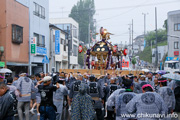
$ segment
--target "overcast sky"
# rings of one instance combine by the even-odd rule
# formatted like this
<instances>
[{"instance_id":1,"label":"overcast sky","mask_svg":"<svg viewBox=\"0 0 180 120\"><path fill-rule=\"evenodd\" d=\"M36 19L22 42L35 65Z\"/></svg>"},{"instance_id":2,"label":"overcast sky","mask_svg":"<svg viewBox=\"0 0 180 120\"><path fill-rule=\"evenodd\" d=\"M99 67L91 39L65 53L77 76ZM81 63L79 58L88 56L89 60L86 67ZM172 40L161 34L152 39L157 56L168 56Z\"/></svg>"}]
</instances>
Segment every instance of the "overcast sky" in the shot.
<instances>
[{"instance_id":1,"label":"overcast sky","mask_svg":"<svg viewBox=\"0 0 180 120\"><path fill-rule=\"evenodd\" d=\"M162 28L165 19L167 19L167 14L169 11L180 10L180 0L95 0L96 13L94 17L97 21L97 31L98 33L101 26L105 28L110 32L114 34L114 35L110 37L113 39L109 40L113 43L121 43L121 40L123 44L127 43L128 45L129 41L129 29L128 31L129 25L127 24L131 24L133 18L134 24L134 38L139 35L143 34L144 32L144 17L141 13L146 13L147 14L146 21L146 27L147 31L155 30L155 7L157 7L157 14L158 28ZM49 8L50 18L67 18L71 10L71 8L80 0L49 0ZM97 39L99 40L99 36Z\"/></svg>"}]
</instances>

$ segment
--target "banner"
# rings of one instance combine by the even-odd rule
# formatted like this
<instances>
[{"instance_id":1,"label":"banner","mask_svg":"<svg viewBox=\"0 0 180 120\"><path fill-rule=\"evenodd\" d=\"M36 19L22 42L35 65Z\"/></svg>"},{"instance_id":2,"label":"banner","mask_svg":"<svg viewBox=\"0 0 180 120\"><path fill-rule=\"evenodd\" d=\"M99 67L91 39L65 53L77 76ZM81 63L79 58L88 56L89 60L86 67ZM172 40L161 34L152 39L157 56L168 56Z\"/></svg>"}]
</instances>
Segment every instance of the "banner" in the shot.
<instances>
[{"instance_id":1,"label":"banner","mask_svg":"<svg viewBox=\"0 0 180 120\"><path fill-rule=\"evenodd\" d=\"M60 30L56 30L55 33L55 54L60 54Z\"/></svg>"}]
</instances>

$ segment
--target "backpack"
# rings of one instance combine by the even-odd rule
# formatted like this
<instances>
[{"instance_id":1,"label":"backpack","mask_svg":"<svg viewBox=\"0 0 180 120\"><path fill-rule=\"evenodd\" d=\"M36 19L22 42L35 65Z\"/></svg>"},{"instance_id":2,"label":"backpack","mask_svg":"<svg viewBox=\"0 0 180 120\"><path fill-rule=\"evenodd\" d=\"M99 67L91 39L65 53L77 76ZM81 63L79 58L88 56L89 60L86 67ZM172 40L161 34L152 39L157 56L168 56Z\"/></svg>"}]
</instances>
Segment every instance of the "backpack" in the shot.
<instances>
[{"instance_id":1,"label":"backpack","mask_svg":"<svg viewBox=\"0 0 180 120\"><path fill-rule=\"evenodd\" d=\"M98 94L99 93L98 88L97 82L90 82L89 85L90 90L90 94Z\"/></svg>"},{"instance_id":2,"label":"backpack","mask_svg":"<svg viewBox=\"0 0 180 120\"><path fill-rule=\"evenodd\" d=\"M174 89L174 93L176 101L175 110L173 111L178 112L180 112L180 86L179 86Z\"/></svg>"},{"instance_id":3,"label":"backpack","mask_svg":"<svg viewBox=\"0 0 180 120\"><path fill-rule=\"evenodd\" d=\"M81 81L75 81L73 85L73 88L74 92L79 92L79 88L81 83Z\"/></svg>"},{"instance_id":4,"label":"backpack","mask_svg":"<svg viewBox=\"0 0 180 120\"><path fill-rule=\"evenodd\" d=\"M117 91L118 87L117 85L111 85L110 88L110 94L112 94L116 89Z\"/></svg>"}]
</instances>

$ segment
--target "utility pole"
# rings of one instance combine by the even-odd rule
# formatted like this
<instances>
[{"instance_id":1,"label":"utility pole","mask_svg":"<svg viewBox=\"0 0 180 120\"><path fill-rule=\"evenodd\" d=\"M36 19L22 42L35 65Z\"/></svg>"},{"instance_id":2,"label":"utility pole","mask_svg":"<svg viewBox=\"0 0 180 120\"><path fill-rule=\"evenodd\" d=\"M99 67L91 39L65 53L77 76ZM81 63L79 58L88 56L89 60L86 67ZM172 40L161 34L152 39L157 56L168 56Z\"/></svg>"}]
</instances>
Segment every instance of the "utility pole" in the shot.
<instances>
[{"instance_id":1,"label":"utility pole","mask_svg":"<svg viewBox=\"0 0 180 120\"><path fill-rule=\"evenodd\" d=\"M90 23L91 19L90 21L91 17L90 19L91 13L91 6L89 6L89 18L88 31L88 38L89 48L90 50Z\"/></svg>"},{"instance_id":2,"label":"utility pole","mask_svg":"<svg viewBox=\"0 0 180 120\"><path fill-rule=\"evenodd\" d=\"M156 62L155 65L157 69L158 67L158 53L157 40L157 10L155 6L155 24L156 38Z\"/></svg>"},{"instance_id":3,"label":"utility pole","mask_svg":"<svg viewBox=\"0 0 180 120\"><path fill-rule=\"evenodd\" d=\"M89 16L89 20L88 31L88 38L89 48L90 50L90 18Z\"/></svg>"},{"instance_id":4,"label":"utility pole","mask_svg":"<svg viewBox=\"0 0 180 120\"><path fill-rule=\"evenodd\" d=\"M134 52L133 51L133 18L132 21L132 57Z\"/></svg>"},{"instance_id":5,"label":"utility pole","mask_svg":"<svg viewBox=\"0 0 180 120\"><path fill-rule=\"evenodd\" d=\"M129 25L129 49L130 51L131 45L131 24L127 24ZM130 52L129 51L129 56L130 56Z\"/></svg>"},{"instance_id":6,"label":"utility pole","mask_svg":"<svg viewBox=\"0 0 180 120\"><path fill-rule=\"evenodd\" d=\"M146 34L146 15L148 15L148 13L142 13L143 16L144 14L144 38Z\"/></svg>"}]
</instances>

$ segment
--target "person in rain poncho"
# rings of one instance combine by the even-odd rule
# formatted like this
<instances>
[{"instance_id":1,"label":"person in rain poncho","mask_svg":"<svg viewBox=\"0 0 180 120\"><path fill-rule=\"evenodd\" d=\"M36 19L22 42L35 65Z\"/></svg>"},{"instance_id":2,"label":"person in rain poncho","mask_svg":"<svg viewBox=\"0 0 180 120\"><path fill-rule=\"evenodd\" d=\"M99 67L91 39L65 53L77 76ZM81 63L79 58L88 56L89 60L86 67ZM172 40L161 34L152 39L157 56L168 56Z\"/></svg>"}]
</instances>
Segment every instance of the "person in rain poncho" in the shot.
<instances>
[{"instance_id":1,"label":"person in rain poncho","mask_svg":"<svg viewBox=\"0 0 180 120\"><path fill-rule=\"evenodd\" d=\"M160 87L158 80L158 78L154 78L154 82L153 87L156 93L157 91L158 93L158 91Z\"/></svg>"},{"instance_id":2,"label":"person in rain poncho","mask_svg":"<svg viewBox=\"0 0 180 120\"><path fill-rule=\"evenodd\" d=\"M115 112L115 105L119 95L121 95L124 91L125 93L125 89L123 88L119 89L118 89L113 92L109 97L107 100L107 111L110 111ZM113 114L114 114L114 113L113 112Z\"/></svg>"},{"instance_id":3,"label":"person in rain poncho","mask_svg":"<svg viewBox=\"0 0 180 120\"><path fill-rule=\"evenodd\" d=\"M95 112L93 108L92 99L87 93L87 89L85 84L83 83L81 83L79 89L79 93L75 96L74 97L71 105L72 109L71 120L93 120L95 117Z\"/></svg>"},{"instance_id":4,"label":"person in rain poncho","mask_svg":"<svg viewBox=\"0 0 180 120\"><path fill-rule=\"evenodd\" d=\"M153 93L153 88L150 84L146 84L142 86L142 90L143 92L142 94L138 94L126 105L127 111L129 114L133 114L136 113L138 120L159 120L160 118L160 116L152 116L155 114L159 114L166 115L167 113L167 107L162 98L158 93L154 92ZM148 115L149 117L146 116Z\"/></svg>"},{"instance_id":5,"label":"person in rain poncho","mask_svg":"<svg viewBox=\"0 0 180 120\"><path fill-rule=\"evenodd\" d=\"M124 79L123 82L124 88L125 86L125 91L120 95L119 95L117 100L116 103L116 107L115 105L116 109L116 120L128 120L132 117L124 117L121 115L126 114L127 114L127 110L126 105L132 98L136 96L137 95L133 92L134 86L133 81L130 79Z\"/></svg>"},{"instance_id":6,"label":"person in rain poncho","mask_svg":"<svg viewBox=\"0 0 180 120\"><path fill-rule=\"evenodd\" d=\"M164 79L166 78L160 78L159 80L158 78L159 85L160 83L160 89L159 87L158 93L160 94L164 101L167 106L168 111L168 115L169 114L173 113L173 111L175 108L175 97L172 89L168 86L167 85L167 80ZM169 116L168 118L164 118L164 120L171 120L171 119Z\"/></svg>"},{"instance_id":7,"label":"person in rain poncho","mask_svg":"<svg viewBox=\"0 0 180 120\"><path fill-rule=\"evenodd\" d=\"M63 109L63 105L64 95L67 95L68 94L68 90L67 87L66 87L64 82L66 81L64 80L62 80L62 79L58 81L60 88L53 92L53 99L54 105L55 105L57 109L56 116L56 120L61 120L62 113Z\"/></svg>"}]
</instances>

